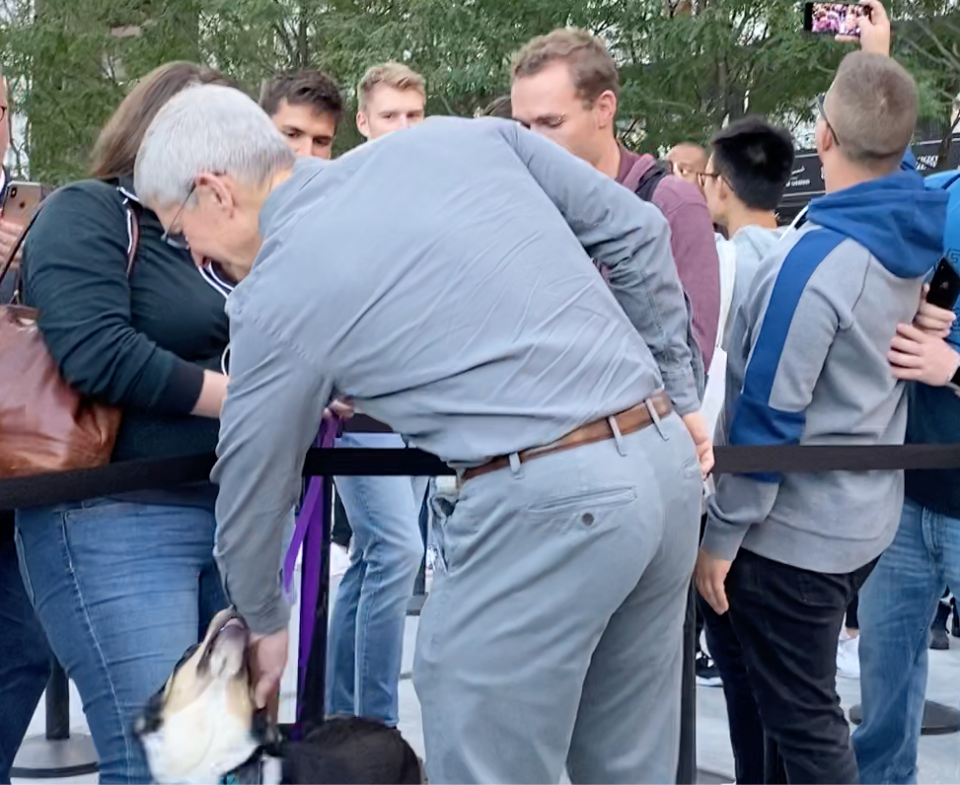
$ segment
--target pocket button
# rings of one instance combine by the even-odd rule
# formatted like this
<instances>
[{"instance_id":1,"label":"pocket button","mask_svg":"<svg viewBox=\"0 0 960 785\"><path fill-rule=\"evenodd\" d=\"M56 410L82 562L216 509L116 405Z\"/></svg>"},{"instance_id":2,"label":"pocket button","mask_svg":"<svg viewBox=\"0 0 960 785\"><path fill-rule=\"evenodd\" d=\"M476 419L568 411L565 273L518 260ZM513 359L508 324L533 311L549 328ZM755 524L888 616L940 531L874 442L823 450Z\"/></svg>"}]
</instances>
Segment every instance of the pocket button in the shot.
<instances>
[{"instance_id":1,"label":"pocket button","mask_svg":"<svg viewBox=\"0 0 960 785\"><path fill-rule=\"evenodd\" d=\"M583 513L581 520L586 526L590 526L594 524L595 519L592 513Z\"/></svg>"}]
</instances>

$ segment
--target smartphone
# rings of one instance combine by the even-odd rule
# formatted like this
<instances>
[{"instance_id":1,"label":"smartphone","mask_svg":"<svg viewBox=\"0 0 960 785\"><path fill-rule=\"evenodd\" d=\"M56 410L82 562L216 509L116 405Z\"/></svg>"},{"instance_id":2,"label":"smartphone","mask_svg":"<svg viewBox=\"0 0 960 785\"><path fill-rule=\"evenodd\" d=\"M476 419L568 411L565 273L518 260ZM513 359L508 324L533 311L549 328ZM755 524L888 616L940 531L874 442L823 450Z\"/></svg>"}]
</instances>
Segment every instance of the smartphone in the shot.
<instances>
[{"instance_id":1,"label":"smartphone","mask_svg":"<svg viewBox=\"0 0 960 785\"><path fill-rule=\"evenodd\" d=\"M2 206L2 217L7 220L20 225L22 227L26 225L40 204L42 197L42 189L39 183L19 181L14 181L9 184L4 195Z\"/></svg>"},{"instance_id":2,"label":"smartphone","mask_svg":"<svg viewBox=\"0 0 960 785\"><path fill-rule=\"evenodd\" d=\"M927 302L940 308L952 311L960 295L960 276L946 258L942 259L939 264L931 281L929 291L926 297Z\"/></svg>"},{"instance_id":3,"label":"smartphone","mask_svg":"<svg viewBox=\"0 0 960 785\"><path fill-rule=\"evenodd\" d=\"M869 13L869 9L858 3L814 2L806 2L804 6L804 30L811 33L835 36L840 35L860 37L860 18L864 15Z\"/></svg>"}]
</instances>

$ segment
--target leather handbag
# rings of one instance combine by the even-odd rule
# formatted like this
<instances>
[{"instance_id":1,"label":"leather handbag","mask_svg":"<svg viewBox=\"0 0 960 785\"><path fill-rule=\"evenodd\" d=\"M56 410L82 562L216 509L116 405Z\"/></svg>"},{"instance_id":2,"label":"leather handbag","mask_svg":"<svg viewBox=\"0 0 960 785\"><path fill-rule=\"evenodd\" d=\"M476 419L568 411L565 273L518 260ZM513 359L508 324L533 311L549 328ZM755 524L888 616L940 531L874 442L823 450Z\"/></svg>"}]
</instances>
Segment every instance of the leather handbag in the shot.
<instances>
[{"instance_id":1,"label":"leather handbag","mask_svg":"<svg viewBox=\"0 0 960 785\"><path fill-rule=\"evenodd\" d=\"M38 326L38 310L20 304L16 291L10 304L0 304L0 478L20 477L44 473L93 468L109 463L121 422L121 409L94 401L78 393L65 381L54 358L50 355ZM124 197L129 237L127 260L127 277L131 276L139 239L137 215L128 198ZM0 284L10 270L27 234L55 191L41 205L31 218L5 262L0 278Z\"/></svg>"}]
</instances>

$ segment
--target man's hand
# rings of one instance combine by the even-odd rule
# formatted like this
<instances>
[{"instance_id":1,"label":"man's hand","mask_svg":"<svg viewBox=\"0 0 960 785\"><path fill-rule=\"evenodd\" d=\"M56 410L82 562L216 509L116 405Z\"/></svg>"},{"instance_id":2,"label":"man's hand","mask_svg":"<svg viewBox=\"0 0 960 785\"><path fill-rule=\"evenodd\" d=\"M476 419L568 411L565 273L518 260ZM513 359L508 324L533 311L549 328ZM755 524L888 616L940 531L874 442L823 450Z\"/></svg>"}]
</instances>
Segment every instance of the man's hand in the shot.
<instances>
[{"instance_id":1,"label":"man's hand","mask_svg":"<svg viewBox=\"0 0 960 785\"><path fill-rule=\"evenodd\" d=\"M717 614L722 615L730 609L725 590L725 581L733 562L715 558L707 551L702 548L699 550L695 572L696 584L700 593Z\"/></svg>"},{"instance_id":2,"label":"man's hand","mask_svg":"<svg viewBox=\"0 0 960 785\"><path fill-rule=\"evenodd\" d=\"M862 50L867 53L889 56L891 48L891 24L887 13L880 0L862 0L861 5L867 12L859 18L860 37L852 36L836 35L836 41L843 43L859 43Z\"/></svg>"},{"instance_id":3,"label":"man's hand","mask_svg":"<svg viewBox=\"0 0 960 785\"><path fill-rule=\"evenodd\" d=\"M900 324L897 330L897 334L892 341L888 359L891 364L894 376L898 379L908 381L918 381L931 386L944 386L949 382L960 366L960 355L940 337L919 329L915 326Z\"/></svg>"},{"instance_id":4,"label":"man's hand","mask_svg":"<svg viewBox=\"0 0 960 785\"><path fill-rule=\"evenodd\" d=\"M921 300L918 311L913 323L915 327L931 335L941 338L945 338L949 336L956 317L953 311L941 308L926 302L926 296L929 291L929 285L925 285L922 291Z\"/></svg>"},{"instance_id":5,"label":"man's hand","mask_svg":"<svg viewBox=\"0 0 960 785\"><path fill-rule=\"evenodd\" d=\"M1 270L20 235L22 228L20 224L6 219L0 218L0 268Z\"/></svg>"},{"instance_id":6,"label":"man's hand","mask_svg":"<svg viewBox=\"0 0 960 785\"><path fill-rule=\"evenodd\" d=\"M710 436L706 420L701 412L695 412L682 417L683 421L695 444L702 475L706 479L714 465L713 445Z\"/></svg>"},{"instance_id":7,"label":"man's hand","mask_svg":"<svg viewBox=\"0 0 960 785\"><path fill-rule=\"evenodd\" d=\"M338 399L331 402L329 406L324 409L323 418L328 420L335 416L341 419L349 419L356 413L353 405L350 401L342 399Z\"/></svg>"},{"instance_id":8,"label":"man's hand","mask_svg":"<svg viewBox=\"0 0 960 785\"><path fill-rule=\"evenodd\" d=\"M288 659L289 632L285 629L266 637L254 636L251 640L251 662L256 682L254 695L257 708L266 708L277 690Z\"/></svg>"}]
</instances>

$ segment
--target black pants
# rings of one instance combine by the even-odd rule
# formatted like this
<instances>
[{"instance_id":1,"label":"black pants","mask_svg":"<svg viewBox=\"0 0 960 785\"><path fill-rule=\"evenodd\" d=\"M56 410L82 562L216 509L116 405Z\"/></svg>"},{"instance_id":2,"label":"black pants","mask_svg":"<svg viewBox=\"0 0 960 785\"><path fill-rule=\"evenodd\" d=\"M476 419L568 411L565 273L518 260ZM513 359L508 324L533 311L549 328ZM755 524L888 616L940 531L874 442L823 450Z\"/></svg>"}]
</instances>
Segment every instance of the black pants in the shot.
<instances>
[{"instance_id":1,"label":"black pants","mask_svg":"<svg viewBox=\"0 0 960 785\"><path fill-rule=\"evenodd\" d=\"M823 574L788 566L740 549L726 581L732 624L740 643L752 690L758 706L764 731L764 781L770 783L858 783L858 769L850 741L849 728L836 691L836 646L846 608L876 564L876 560L849 574Z\"/></svg>"},{"instance_id":2,"label":"black pants","mask_svg":"<svg viewBox=\"0 0 960 785\"><path fill-rule=\"evenodd\" d=\"M726 704L729 730L735 765L735 780L738 785L759 785L764 782L764 734L759 711L750 684L741 646L733 627L730 613L719 616L703 598L699 596L699 609L704 621L707 646L720 675Z\"/></svg>"},{"instance_id":3,"label":"black pants","mask_svg":"<svg viewBox=\"0 0 960 785\"><path fill-rule=\"evenodd\" d=\"M844 626L848 629L859 630L858 615L858 595L855 595L848 606L845 615L845 619Z\"/></svg>"}]
</instances>

